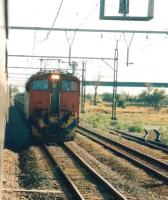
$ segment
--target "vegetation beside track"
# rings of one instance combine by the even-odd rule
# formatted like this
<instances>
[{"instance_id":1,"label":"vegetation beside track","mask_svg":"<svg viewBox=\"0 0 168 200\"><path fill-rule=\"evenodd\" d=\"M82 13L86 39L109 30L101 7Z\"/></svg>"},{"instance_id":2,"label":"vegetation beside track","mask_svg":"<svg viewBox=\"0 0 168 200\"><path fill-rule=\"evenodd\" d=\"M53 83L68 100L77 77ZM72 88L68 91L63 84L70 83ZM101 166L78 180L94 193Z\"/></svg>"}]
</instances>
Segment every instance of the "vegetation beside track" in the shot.
<instances>
[{"instance_id":1,"label":"vegetation beside track","mask_svg":"<svg viewBox=\"0 0 168 200\"><path fill-rule=\"evenodd\" d=\"M168 142L168 110L167 108L163 108L159 111L155 111L154 109L150 107L138 106L128 106L124 108L117 108L117 120L115 121L111 119L111 108L110 104L103 104L102 102L95 106L91 105L88 103L86 103L85 112L80 114L80 121L83 122L87 123L94 127L99 129L106 130L109 128L112 128L120 130L126 130L132 132L137 132L137 134L143 137L145 133L144 132L144 128L149 129L158 129L161 133L161 137L167 144Z\"/></svg>"}]
</instances>

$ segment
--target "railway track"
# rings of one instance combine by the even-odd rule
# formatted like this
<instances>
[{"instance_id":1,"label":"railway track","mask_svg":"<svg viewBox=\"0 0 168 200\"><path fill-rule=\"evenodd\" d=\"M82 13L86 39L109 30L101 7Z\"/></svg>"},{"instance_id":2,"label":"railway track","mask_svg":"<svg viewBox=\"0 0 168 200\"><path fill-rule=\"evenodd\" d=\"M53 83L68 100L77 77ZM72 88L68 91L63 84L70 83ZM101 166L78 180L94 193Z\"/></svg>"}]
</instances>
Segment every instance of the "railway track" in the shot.
<instances>
[{"instance_id":1,"label":"railway track","mask_svg":"<svg viewBox=\"0 0 168 200\"><path fill-rule=\"evenodd\" d=\"M106 180L96 171L83 159L80 157L78 153L73 150L72 149L70 145L65 143L63 146L53 146L41 145L41 149L46 155L56 170L59 171L61 177L66 184L66 186L70 191L71 194L73 194L73 199L78 200L86 200L84 199L93 200L114 200L112 199L119 200L126 200L127 198L118 191Z\"/></svg>"},{"instance_id":2,"label":"railway track","mask_svg":"<svg viewBox=\"0 0 168 200\"><path fill-rule=\"evenodd\" d=\"M146 134L145 138L144 138L146 142L150 143L157 146L161 149L164 149L167 153L168 151L168 145L164 143L161 139L161 133L159 131L155 129L151 130L147 130L145 129ZM148 137L152 132L156 135L156 139L154 140L152 140L148 139Z\"/></svg>"},{"instance_id":3,"label":"railway track","mask_svg":"<svg viewBox=\"0 0 168 200\"><path fill-rule=\"evenodd\" d=\"M158 130L154 129L148 131L145 129L146 134L146 138L144 139L148 138L147 134L149 134L150 137L150 132L153 136L154 138L153 141L158 141L156 142L164 143L161 139L161 134ZM152 133L153 133L155 134L153 135Z\"/></svg>"},{"instance_id":4,"label":"railway track","mask_svg":"<svg viewBox=\"0 0 168 200\"><path fill-rule=\"evenodd\" d=\"M139 167L143 169L151 175L155 176L155 177L164 182L167 184L168 182L168 164L161 161L155 158L145 154L141 152L122 144L114 140L104 136L99 133L96 132L81 126L78 127L78 132L83 135L89 138L102 145L109 150L113 152L121 157L126 159L134 164Z\"/></svg>"},{"instance_id":5,"label":"railway track","mask_svg":"<svg viewBox=\"0 0 168 200\"><path fill-rule=\"evenodd\" d=\"M133 135L131 135L123 131L115 130L112 129L112 131L108 131L112 134L117 134L121 136L126 139L134 141L140 144L142 144L151 148L152 148L163 151L163 152L168 153L168 145L162 143L157 141L153 141L149 140L145 137L145 138L138 137ZM146 132L148 132L147 129Z\"/></svg>"}]
</instances>

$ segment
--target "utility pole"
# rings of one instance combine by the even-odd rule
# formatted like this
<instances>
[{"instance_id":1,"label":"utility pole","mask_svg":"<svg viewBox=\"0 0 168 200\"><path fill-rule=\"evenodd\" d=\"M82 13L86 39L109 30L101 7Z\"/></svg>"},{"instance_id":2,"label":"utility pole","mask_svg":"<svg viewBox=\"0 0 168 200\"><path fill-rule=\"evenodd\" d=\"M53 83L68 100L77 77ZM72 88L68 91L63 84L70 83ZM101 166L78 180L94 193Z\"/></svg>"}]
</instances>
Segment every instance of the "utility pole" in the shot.
<instances>
[{"instance_id":1,"label":"utility pole","mask_svg":"<svg viewBox=\"0 0 168 200\"><path fill-rule=\"evenodd\" d=\"M118 39L116 42L116 46L114 54L114 78L113 82L114 82L113 86L113 90L112 103L112 120L117 120L116 115L117 98L117 83L118 67Z\"/></svg>"},{"instance_id":2,"label":"utility pole","mask_svg":"<svg viewBox=\"0 0 168 200\"><path fill-rule=\"evenodd\" d=\"M72 46L76 35L77 31L75 31L72 39L70 43L70 40L67 34L67 32L65 29L65 33L66 37L69 47L69 66L71 66L72 65L71 60Z\"/></svg>"},{"instance_id":3,"label":"utility pole","mask_svg":"<svg viewBox=\"0 0 168 200\"><path fill-rule=\"evenodd\" d=\"M77 68L78 64L78 63L74 61L73 60L71 64L72 68L72 74L75 75L76 73Z\"/></svg>"},{"instance_id":4,"label":"utility pole","mask_svg":"<svg viewBox=\"0 0 168 200\"><path fill-rule=\"evenodd\" d=\"M71 49L72 45L70 45L69 48L69 65L70 67L72 63L71 62Z\"/></svg>"},{"instance_id":5,"label":"utility pole","mask_svg":"<svg viewBox=\"0 0 168 200\"><path fill-rule=\"evenodd\" d=\"M86 63L82 62L82 77L81 92L81 113L85 113L85 94L86 90L85 85L86 71Z\"/></svg>"}]
</instances>

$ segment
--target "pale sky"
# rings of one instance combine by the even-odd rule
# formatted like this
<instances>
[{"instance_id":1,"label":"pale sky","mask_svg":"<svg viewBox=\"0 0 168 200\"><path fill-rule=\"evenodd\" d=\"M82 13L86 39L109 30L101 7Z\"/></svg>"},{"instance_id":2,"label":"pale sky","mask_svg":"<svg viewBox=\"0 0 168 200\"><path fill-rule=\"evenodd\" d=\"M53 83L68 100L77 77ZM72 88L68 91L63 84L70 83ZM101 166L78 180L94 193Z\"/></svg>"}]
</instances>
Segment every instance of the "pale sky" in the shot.
<instances>
[{"instance_id":1,"label":"pale sky","mask_svg":"<svg viewBox=\"0 0 168 200\"><path fill-rule=\"evenodd\" d=\"M87 33L77 32L75 39L72 46L72 56L105 57L114 57L114 52L116 40L119 40L119 62L118 81L157 82L168 82L168 61L167 57L168 47L168 36L164 35L148 34L141 34L135 33L130 48L130 52L129 61L133 63L132 65L126 66L126 45L123 33ZM167 13L168 4L168 0L155 0L154 13L154 19L146 22L124 21L115 21L99 20L99 1L95 0L64 0L58 17L54 26L56 28L77 28L100 29L111 29L144 30L154 30L163 31L168 29L168 11ZM68 44L66 38L65 32L51 32L47 40L40 42L46 37L47 31L30 31L10 30L8 48L9 54L24 54L33 55L33 45L34 47L34 55L39 55L68 56ZM61 0L17 0L9 2L9 22L10 26L32 26L51 27L52 24L58 10ZM101 61L95 61L87 60L87 80L96 80L98 74L100 73L103 81L113 81L113 71ZM9 58L9 66L39 67L39 60L37 59L26 58L22 59L18 58ZM130 4L136 1L137 12L143 10L142 4L148 2L144 0L130 0ZM14 70L9 69L9 72L24 73L32 73L32 70L22 70L24 69ZM132 35L131 33L127 34L125 32L125 37L128 46ZM53 61L48 63L49 66L55 66L59 64ZM67 33L70 40L73 38L73 32ZM110 5L119 0L108 0L109 5ZM19 82L22 81L23 76L19 75L14 75L16 78L21 77ZM113 66L113 61L108 61L109 64ZM78 64L81 68L81 59ZM62 66L65 67L67 63Z\"/></svg>"}]
</instances>

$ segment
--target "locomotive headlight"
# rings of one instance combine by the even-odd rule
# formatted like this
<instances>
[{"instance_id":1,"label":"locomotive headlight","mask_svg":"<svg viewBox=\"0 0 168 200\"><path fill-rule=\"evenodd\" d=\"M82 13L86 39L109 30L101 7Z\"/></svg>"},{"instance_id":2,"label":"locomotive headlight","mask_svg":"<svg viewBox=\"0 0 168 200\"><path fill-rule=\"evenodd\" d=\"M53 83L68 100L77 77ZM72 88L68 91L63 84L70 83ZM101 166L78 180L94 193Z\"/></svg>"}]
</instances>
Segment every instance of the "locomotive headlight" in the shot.
<instances>
[{"instance_id":1,"label":"locomotive headlight","mask_svg":"<svg viewBox=\"0 0 168 200\"><path fill-rule=\"evenodd\" d=\"M60 78L60 76L56 74L53 74L51 77L52 80L59 80Z\"/></svg>"}]
</instances>

